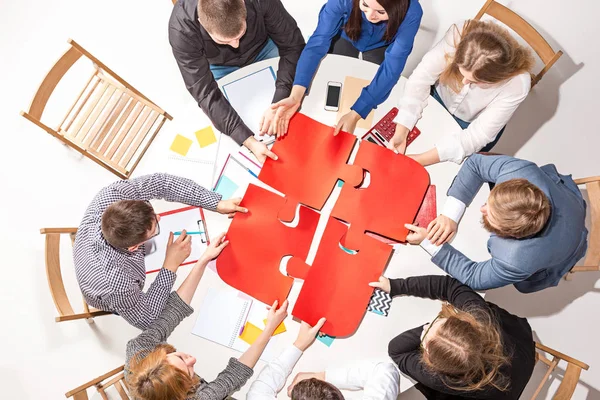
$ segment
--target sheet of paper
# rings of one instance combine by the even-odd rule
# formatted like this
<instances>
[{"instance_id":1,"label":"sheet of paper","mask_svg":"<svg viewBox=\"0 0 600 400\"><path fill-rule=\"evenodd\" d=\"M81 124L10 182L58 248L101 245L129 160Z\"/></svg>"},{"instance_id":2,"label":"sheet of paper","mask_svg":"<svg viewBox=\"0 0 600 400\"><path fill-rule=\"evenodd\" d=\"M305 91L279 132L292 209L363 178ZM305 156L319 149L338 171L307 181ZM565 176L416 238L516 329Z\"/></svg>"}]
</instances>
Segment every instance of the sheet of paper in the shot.
<instances>
[{"instance_id":1,"label":"sheet of paper","mask_svg":"<svg viewBox=\"0 0 600 400\"><path fill-rule=\"evenodd\" d=\"M232 347L236 341L245 323L251 307L252 301L238 297L237 292L232 290L221 290L213 288L209 288L198 314L192 333L203 338L228 347Z\"/></svg>"},{"instance_id":2,"label":"sheet of paper","mask_svg":"<svg viewBox=\"0 0 600 400\"><path fill-rule=\"evenodd\" d=\"M262 141L270 140L269 136L258 136L259 121L263 114L271 104L275 89L275 85L276 75L270 66L233 82L223 85L222 90L230 103L240 116L244 122L255 134L256 139Z\"/></svg>"},{"instance_id":3,"label":"sheet of paper","mask_svg":"<svg viewBox=\"0 0 600 400\"><path fill-rule=\"evenodd\" d=\"M197 223L202 219L198 207L187 210L171 214L162 215L159 223L160 229L160 235L145 243L146 249L145 263L147 272L151 272L159 270L162 266L165 257L167 244L170 232L182 231L184 229L187 231L204 231L203 225ZM192 245L192 250L190 256L186 259L182 265L189 264L197 261L200 256L206 248L206 243L201 242L206 239L206 235L191 235Z\"/></svg>"},{"instance_id":4,"label":"sheet of paper","mask_svg":"<svg viewBox=\"0 0 600 400\"><path fill-rule=\"evenodd\" d=\"M231 198L238 188L239 186L234 182L226 175L223 175L218 182L215 191L222 195L222 200L227 200Z\"/></svg>"},{"instance_id":5,"label":"sheet of paper","mask_svg":"<svg viewBox=\"0 0 600 400\"><path fill-rule=\"evenodd\" d=\"M238 337L250 345L252 345L258 338L263 331L263 330L259 328L250 322L246 322L242 334Z\"/></svg>"},{"instance_id":6,"label":"sheet of paper","mask_svg":"<svg viewBox=\"0 0 600 400\"><path fill-rule=\"evenodd\" d=\"M337 115L337 122L344 115L349 112L350 112L351 108L359 97L363 88L369 85L371 81L349 76L346 77L343 83L340 105ZM366 129L370 129L373 124L374 111L371 111L368 115L366 119L360 119L357 124L357 127Z\"/></svg>"},{"instance_id":7,"label":"sheet of paper","mask_svg":"<svg viewBox=\"0 0 600 400\"><path fill-rule=\"evenodd\" d=\"M195 135L198 141L200 147L203 148L208 146L217 142L217 140L214 132L211 125L207 127L202 129L195 132Z\"/></svg>"},{"instance_id":8,"label":"sheet of paper","mask_svg":"<svg viewBox=\"0 0 600 400\"><path fill-rule=\"evenodd\" d=\"M177 134L174 139L170 147L170 150L182 156L186 156L192 145L193 141L187 137Z\"/></svg>"},{"instance_id":9,"label":"sheet of paper","mask_svg":"<svg viewBox=\"0 0 600 400\"><path fill-rule=\"evenodd\" d=\"M328 347L330 347L332 344L335 338L336 337L329 336L325 334L323 336L319 335L317 335L317 339Z\"/></svg>"}]
</instances>

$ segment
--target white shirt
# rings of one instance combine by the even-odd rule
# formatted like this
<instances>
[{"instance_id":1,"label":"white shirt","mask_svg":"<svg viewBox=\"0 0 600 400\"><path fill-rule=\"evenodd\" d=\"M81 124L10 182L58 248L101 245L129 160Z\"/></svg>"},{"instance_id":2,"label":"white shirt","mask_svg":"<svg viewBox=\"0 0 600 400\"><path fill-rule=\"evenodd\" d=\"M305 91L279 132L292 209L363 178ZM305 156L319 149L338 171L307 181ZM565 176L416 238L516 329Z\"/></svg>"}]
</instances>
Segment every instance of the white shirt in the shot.
<instances>
[{"instance_id":1,"label":"white shirt","mask_svg":"<svg viewBox=\"0 0 600 400\"><path fill-rule=\"evenodd\" d=\"M364 361L347 367L326 369L325 373L326 381L343 390L363 390L363 400L396 400L399 392L400 373L395 364L390 360L381 360L379 361ZM276 399L278 392L282 390L295 365L303 353L294 346L290 346L276 359L265 366L251 386L247 395L246 400L271 400Z\"/></svg>"},{"instance_id":2,"label":"white shirt","mask_svg":"<svg viewBox=\"0 0 600 400\"><path fill-rule=\"evenodd\" d=\"M398 106L399 112L394 121L411 130L420 118L429 98L431 84L436 84L436 89L448 111L458 118L471 124L464 130L457 126L449 130L435 146L439 152L440 161L451 161L459 163L466 157L480 150L495 139L497 135L510 119L514 112L528 94L531 86L531 75L525 72L498 84L489 85L475 84L464 85L460 93L455 93L452 89L438 81L447 64L446 55L453 55L459 42L464 22L452 26L441 40L425 55L408 80Z\"/></svg>"}]
</instances>

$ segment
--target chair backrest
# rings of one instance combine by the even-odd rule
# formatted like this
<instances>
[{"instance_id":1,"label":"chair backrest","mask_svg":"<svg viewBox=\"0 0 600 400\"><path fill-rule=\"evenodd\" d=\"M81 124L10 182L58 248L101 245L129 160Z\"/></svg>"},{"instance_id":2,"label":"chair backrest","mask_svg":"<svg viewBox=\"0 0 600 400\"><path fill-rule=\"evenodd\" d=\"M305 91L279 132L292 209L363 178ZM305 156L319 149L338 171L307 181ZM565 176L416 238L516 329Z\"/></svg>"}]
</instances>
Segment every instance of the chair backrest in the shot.
<instances>
[{"instance_id":1,"label":"chair backrest","mask_svg":"<svg viewBox=\"0 0 600 400\"><path fill-rule=\"evenodd\" d=\"M532 397L532 400L536 399L544 386L547 382L550 375L561 361L567 362L567 366L561 382L556 392L552 398L555 400L567 400L571 399L577 385L582 370L588 370L589 366L582 362L536 342L536 359L547 365L548 369ZM552 361L543 354L544 352L552 356Z\"/></svg>"},{"instance_id":2,"label":"chair backrest","mask_svg":"<svg viewBox=\"0 0 600 400\"><path fill-rule=\"evenodd\" d=\"M84 313L75 313L67 295L62 276L60 257L60 239L62 234L69 234L72 243L74 242L77 228L42 228L39 232L45 236L45 256L46 272L49 288L56 308L60 316L55 318L56 322L78 319L89 319L98 316L111 314L112 313L96 310L91 310L85 301L83 303Z\"/></svg>"},{"instance_id":3,"label":"chair backrest","mask_svg":"<svg viewBox=\"0 0 600 400\"><path fill-rule=\"evenodd\" d=\"M166 120L173 118L73 40L69 39L70 47L51 69L42 82L35 95L28 111L20 112L23 116L69 146L125 180L132 173L156 135ZM56 128L51 127L41 121L45 109L49 99L59 83L70 69L83 56L94 64L91 75Z\"/></svg>"},{"instance_id":4,"label":"chair backrest","mask_svg":"<svg viewBox=\"0 0 600 400\"><path fill-rule=\"evenodd\" d=\"M65 395L68 399L79 400L88 400L89 398L87 392L88 389L94 386L103 399L108 400L108 396L106 394L106 390L113 386L122 400L128 400L130 399L127 386L124 377L124 366L121 366L113 370L74 389L66 393Z\"/></svg>"},{"instance_id":5,"label":"chair backrest","mask_svg":"<svg viewBox=\"0 0 600 400\"><path fill-rule=\"evenodd\" d=\"M537 30L521 17L517 14L505 6L493 0L487 0L483 7L478 13L474 19L479 21L483 15L487 14L505 24L525 40L533 49L541 59L544 65L541 71L536 75L532 74L532 78L531 87L535 86L552 66L562 55L562 51L555 52L549 44L541 35Z\"/></svg>"}]
</instances>

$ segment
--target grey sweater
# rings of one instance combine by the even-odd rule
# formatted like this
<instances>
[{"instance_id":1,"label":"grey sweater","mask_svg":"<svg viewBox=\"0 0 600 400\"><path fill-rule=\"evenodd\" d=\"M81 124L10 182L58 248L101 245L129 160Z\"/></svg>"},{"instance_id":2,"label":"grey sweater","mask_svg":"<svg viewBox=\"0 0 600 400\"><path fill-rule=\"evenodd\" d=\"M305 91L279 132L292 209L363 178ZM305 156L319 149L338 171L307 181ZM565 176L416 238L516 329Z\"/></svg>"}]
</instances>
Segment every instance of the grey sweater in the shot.
<instances>
[{"instance_id":1,"label":"grey sweater","mask_svg":"<svg viewBox=\"0 0 600 400\"><path fill-rule=\"evenodd\" d=\"M162 312L154 322L138 336L127 343L126 354L125 375L128 380L131 373L129 367L131 359L136 356L144 358L160 344L165 343L169 335L182 320L193 313L193 309L181 299L176 292L172 291ZM201 383L188 398L188 400L222 400L241 388L253 374L253 369L241 363L235 358L231 358L226 368L219 374L215 380L209 383L201 379Z\"/></svg>"}]
</instances>

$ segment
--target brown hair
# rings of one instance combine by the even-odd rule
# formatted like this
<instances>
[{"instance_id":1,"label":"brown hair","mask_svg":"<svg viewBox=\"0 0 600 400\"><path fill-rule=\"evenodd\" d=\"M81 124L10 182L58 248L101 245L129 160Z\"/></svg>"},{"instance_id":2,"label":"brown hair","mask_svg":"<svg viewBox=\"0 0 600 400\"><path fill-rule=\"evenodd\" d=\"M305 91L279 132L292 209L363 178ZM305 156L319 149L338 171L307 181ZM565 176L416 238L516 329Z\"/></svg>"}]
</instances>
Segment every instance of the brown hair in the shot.
<instances>
[{"instance_id":1,"label":"brown hair","mask_svg":"<svg viewBox=\"0 0 600 400\"><path fill-rule=\"evenodd\" d=\"M492 84L500 82L532 69L534 64L533 58L529 49L519 44L508 31L499 25L492 22L483 22L475 20L468 20L463 27L458 44L454 44L456 51L452 54L446 54L447 66L440 76L439 81L458 93L463 88L462 75L459 70L459 66L472 73L474 78L479 82Z\"/></svg>"},{"instance_id":2,"label":"brown hair","mask_svg":"<svg viewBox=\"0 0 600 400\"><path fill-rule=\"evenodd\" d=\"M137 245L147 240L149 232L152 229L156 216L152 207L148 202L139 200L121 200L110 205L104 212L102 216L101 225L102 233L106 241L115 247L125 249L129 247Z\"/></svg>"},{"instance_id":3,"label":"brown hair","mask_svg":"<svg viewBox=\"0 0 600 400\"><path fill-rule=\"evenodd\" d=\"M292 390L291 395L291 400L344 400L344 397L338 388L327 382L315 378L311 378L300 381L296 384Z\"/></svg>"},{"instance_id":4,"label":"brown hair","mask_svg":"<svg viewBox=\"0 0 600 400\"><path fill-rule=\"evenodd\" d=\"M437 331L435 336L427 342L427 350L422 352L422 360L426 367L433 373L440 376L445 385L452 389L460 391L475 391L491 386L502 391L506 390L509 385L509 381L500 371L501 366L509 364L509 359L504 353L503 346L498 326L490 314L480 308L464 311L458 310L448 304L444 304L439 317L446 319Z\"/></svg>"},{"instance_id":5,"label":"brown hair","mask_svg":"<svg viewBox=\"0 0 600 400\"><path fill-rule=\"evenodd\" d=\"M542 190L525 179L521 178L506 181L497 185L492 189L488 198L488 209L491 213L496 226L492 226L484 215L483 221L484 227L489 231L501 237L507 237L520 239L534 235L541 231L547 223L551 213L551 206L549 200Z\"/></svg>"},{"instance_id":6,"label":"brown hair","mask_svg":"<svg viewBox=\"0 0 600 400\"><path fill-rule=\"evenodd\" d=\"M216 33L226 38L234 38L242 32L247 15L246 7L243 0L199 0L197 10L200 23L209 33Z\"/></svg>"},{"instance_id":7,"label":"brown hair","mask_svg":"<svg viewBox=\"0 0 600 400\"><path fill-rule=\"evenodd\" d=\"M396 34L407 13L410 4L410 0L376 0L381 5L388 15L387 27L383 39L386 42L391 42ZM356 41L361 36L362 12L360 9L360 0L353 0L353 4L349 19L344 28L347 35L351 40Z\"/></svg>"},{"instance_id":8,"label":"brown hair","mask_svg":"<svg viewBox=\"0 0 600 400\"><path fill-rule=\"evenodd\" d=\"M168 344L160 344L151 352L146 356L142 358L137 355L132 358L129 368L130 372L127 379L128 388L133 398L143 400L185 400L200 382L198 376L191 377L184 371L168 363L166 355L176 351L174 347Z\"/></svg>"}]
</instances>

